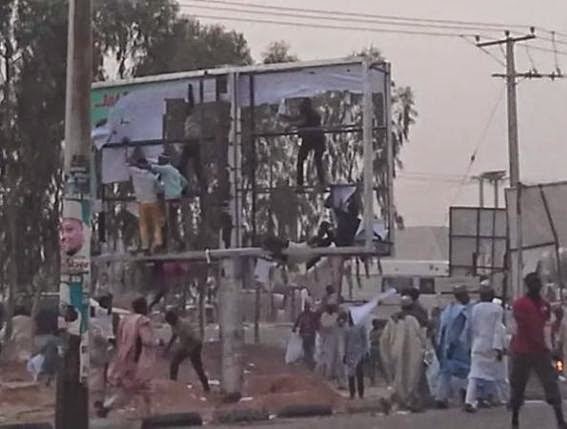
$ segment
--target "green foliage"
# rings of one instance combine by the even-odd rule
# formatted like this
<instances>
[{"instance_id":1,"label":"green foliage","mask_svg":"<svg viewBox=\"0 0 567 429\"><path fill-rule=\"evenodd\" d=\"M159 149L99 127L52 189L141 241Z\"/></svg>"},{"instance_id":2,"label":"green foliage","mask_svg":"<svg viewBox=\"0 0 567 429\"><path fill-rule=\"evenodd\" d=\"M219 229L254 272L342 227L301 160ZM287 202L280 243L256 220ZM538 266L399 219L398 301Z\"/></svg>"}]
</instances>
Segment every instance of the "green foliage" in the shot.
<instances>
[{"instance_id":1,"label":"green foliage","mask_svg":"<svg viewBox=\"0 0 567 429\"><path fill-rule=\"evenodd\" d=\"M0 82L0 169L3 175L0 185L0 224L8 226L0 230L0 242L11 244L0 247L0 287L6 284L9 264L15 260L17 265L16 282L21 289L31 286L41 270L50 279L45 286L58 287L58 221L60 209L62 177L61 169L64 120L68 4L66 0L1 0L0 5L0 67L7 80ZM242 34L225 30L222 26L205 26L192 19L180 16L177 4L174 0L135 1L131 0L93 0L94 36L94 80L100 80L115 74L119 77L137 76L213 67L226 64L239 65L252 63L248 45ZM258 229L292 237L304 236L318 221L323 210L319 196L297 195L287 188L258 198ZM289 186L295 184L296 138L259 139L257 179L260 186ZM360 146L352 143L359 138L356 134L329 137L329 146L326 162L335 180L358 181L360 173ZM399 157L400 148L409 140L409 131L416 117L413 94L409 87L395 87L393 92L394 112L394 134L398 167L402 166ZM321 108L324 124L360 123L360 100L338 93L327 93L314 101ZM263 58L266 63L297 60L285 42L275 42L268 46ZM263 106L257 114L258 129L274 130L281 126L275 118L275 106ZM112 230L130 236L135 235L135 227L122 214ZM384 172L384 151L380 149L380 136L377 136L375 169ZM380 60L379 50L369 49L364 53ZM195 213L191 212L193 222L187 229L198 229ZM17 237L17 243L9 235L10 224L14 226L12 237ZM383 183L383 177L377 173L377 184ZM377 196L383 205L383 192Z\"/></svg>"},{"instance_id":2,"label":"green foliage","mask_svg":"<svg viewBox=\"0 0 567 429\"><path fill-rule=\"evenodd\" d=\"M95 26L94 36L96 48L100 54L108 54L113 56L118 65L118 78L125 78L128 73L128 61L136 62L144 58L150 48L169 34L177 21L178 7L176 3L170 0L135 1L121 0L95 0L94 20Z\"/></svg>"},{"instance_id":3,"label":"green foliage","mask_svg":"<svg viewBox=\"0 0 567 429\"><path fill-rule=\"evenodd\" d=\"M10 225L14 225L17 244L0 247L0 288L7 284L9 266L14 259L17 266L16 281L20 291L31 286L43 266L46 277L50 279L43 287L56 288L58 283L58 222L60 209L62 177L62 154L61 145L64 135L65 90L68 4L66 0L1 0L0 5L0 64L3 74L7 63L11 72L8 82L0 81L0 165L3 175L0 185L0 223L9 227L0 229L0 242L9 243ZM237 33L225 31L219 26L204 26L179 16L176 2L169 0L154 0L147 2L128 0L93 0L94 79L99 80L115 73L104 65L116 66L118 76L125 77L134 73L157 73L203 67L211 67L225 63L244 64L251 62L249 51L245 39ZM132 229L131 223L121 220L120 230ZM158 55L166 51L170 61ZM191 56L186 52L195 49Z\"/></svg>"},{"instance_id":4,"label":"green foliage","mask_svg":"<svg viewBox=\"0 0 567 429\"><path fill-rule=\"evenodd\" d=\"M144 76L156 74L203 69L216 67L222 65L246 65L252 62L249 49L246 41L242 34L233 31L229 32L225 31L223 27L218 25L206 26L193 19L182 18L177 20L169 31L164 33L149 46L144 57L140 58L133 71L134 76Z\"/></svg>"},{"instance_id":5,"label":"green foliage","mask_svg":"<svg viewBox=\"0 0 567 429\"><path fill-rule=\"evenodd\" d=\"M298 56L290 53L290 46L287 42L283 41L276 41L271 43L270 43L266 49L262 54L262 62L265 64L283 63L290 62L295 62L299 60Z\"/></svg>"}]
</instances>

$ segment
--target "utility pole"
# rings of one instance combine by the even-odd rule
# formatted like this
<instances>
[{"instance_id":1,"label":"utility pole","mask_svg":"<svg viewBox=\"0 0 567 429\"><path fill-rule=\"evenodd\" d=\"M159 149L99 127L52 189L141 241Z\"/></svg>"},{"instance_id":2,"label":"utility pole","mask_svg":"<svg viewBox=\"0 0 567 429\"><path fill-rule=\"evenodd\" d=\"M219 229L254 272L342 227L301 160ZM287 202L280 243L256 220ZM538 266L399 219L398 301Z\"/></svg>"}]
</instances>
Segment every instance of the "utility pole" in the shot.
<instances>
[{"instance_id":1,"label":"utility pole","mask_svg":"<svg viewBox=\"0 0 567 429\"><path fill-rule=\"evenodd\" d=\"M494 208L499 208L499 198L500 182L504 179L506 175L506 171L498 170L500 171L492 171L484 172L475 179L479 181L479 206L484 209L485 205L485 195L484 188L485 183L492 184L493 188L494 198Z\"/></svg>"},{"instance_id":2,"label":"utility pole","mask_svg":"<svg viewBox=\"0 0 567 429\"><path fill-rule=\"evenodd\" d=\"M485 204L484 197L484 179L482 175L478 177L477 178L477 179L479 183L479 206L480 208L484 208Z\"/></svg>"},{"instance_id":3,"label":"utility pole","mask_svg":"<svg viewBox=\"0 0 567 429\"><path fill-rule=\"evenodd\" d=\"M90 170L91 127L90 122L90 89L92 77L92 67L91 0L69 0L65 127L64 162L65 183L62 222L80 222L83 234L81 247L70 248L62 245L61 258L60 307L64 313L66 324L65 342L62 352L62 363L57 380L55 428L60 429L89 429L88 409L88 295L90 280L90 251L91 213L92 205L89 180L91 173L94 181L94 172Z\"/></svg>"},{"instance_id":4,"label":"utility pole","mask_svg":"<svg viewBox=\"0 0 567 429\"><path fill-rule=\"evenodd\" d=\"M244 334L239 302L243 270L245 265L250 263L247 259L242 257L222 259L219 294L219 314L221 345L221 389L226 402L238 402L242 396L243 378L242 356L244 340Z\"/></svg>"},{"instance_id":5,"label":"utility pole","mask_svg":"<svg viewBox=\"0 0 567 429\"><path fill-rule=\"evenodd\" d=\"M515 260L510 265L511 269L516 269L516 278L512 288L514 298L521 294L523 282L523 272L521 202L521 193L518 126L517 119L517 95L516 97L517 76L515 66L514 48L516 43L527 41L536 38L533 27L530 34L518 37L512 37L507 31L505 39L481 43L477 43L478 47L482 48L491 46L502 45L506 45L506 71L507 95L508 133L510 184L516 191L516 213L515 226L516 238L515 242L516 252L513 256Z\"/></svg>"},{"instance_id":6,"label":"utility pole","mask_svg":"<svg viewBox=\"0 0 567 429\"><path fill-rule=\"evenodd\" d=\"M18 288L19 274L19 270L17 258L18 253L17 220L17 202L16 198L17 176L17 168L13 167L14 160L7 163L5 172L9 190L7 197L7 229L10 233L8 237L9 248L11 253L9 265L6 318L5 337L8 341L11 337L13 328L12 320L14 309L14 298ZM4 104L4 120L2 124L5 138L9 140L9 145L14 145L14 131L12 123L13 101L12 81L13 79L13 55L12 34L4 40L3 58L4 64L4 88L3 92ZM8 353L11 353L11 347L7 347Z\"/></svg>"}]
</instances>

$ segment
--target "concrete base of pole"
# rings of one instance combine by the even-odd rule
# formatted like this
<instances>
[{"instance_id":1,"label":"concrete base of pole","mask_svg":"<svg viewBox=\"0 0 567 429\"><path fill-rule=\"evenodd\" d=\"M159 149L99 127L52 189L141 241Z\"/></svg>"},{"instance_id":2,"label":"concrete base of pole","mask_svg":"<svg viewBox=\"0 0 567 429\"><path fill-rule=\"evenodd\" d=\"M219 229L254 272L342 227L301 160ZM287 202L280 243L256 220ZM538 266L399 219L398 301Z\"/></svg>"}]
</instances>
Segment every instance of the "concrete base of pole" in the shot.
<instances>
[{"instance_id":1,"label":"concrete base of pole","mask_svg":"<svg viewBox=\"0 0 567 429\"><path fill-rule=\"evenodd\" d=\"M81 339L77 336L70 335L67 340L67 349L63 358L62 367L58 374L56 392L56 408L55 425L56 429L86 429L89 427L88 406L88 388L86 383L79 383L80 351L80 345Z\"/></svg>"},{"instance_id":2,"label":"concrete base of pole","mask_svg":"<svg viewBox=\"0 0 567 429\"><path fill-rule=\"evenodd\" d=\"M203 426L203 420L200 414L196 413L178 413L151 417L146 419L142 422L141 429L151 429L191 427L196 426Z\"/></svg>"},{"instance_id":3,"label":"concrete base of pole","mask_svg":"<svg viewBox=\"0 0 567 429\"><path fill-rule=\"evenodd\" d=\"M225 402L236 402L241 398L243 379L242 356L242 350L244 343L244 333L240 311L240 262L239 257L223 260L220 278L219 301L219 315L221 342L221 390L224 396Z\"/></svg>"},{"instance_id":4,"label":"concrete base of pole","mask_svg":"<svg viewBox=\"0 0 567 429\"><path fill-rule=\"evenodd\" d=\"M0 425L0 429L53 429L53 425L50 423L24 423L22 424L16 424Z\"/></svg>"}]
</instances>

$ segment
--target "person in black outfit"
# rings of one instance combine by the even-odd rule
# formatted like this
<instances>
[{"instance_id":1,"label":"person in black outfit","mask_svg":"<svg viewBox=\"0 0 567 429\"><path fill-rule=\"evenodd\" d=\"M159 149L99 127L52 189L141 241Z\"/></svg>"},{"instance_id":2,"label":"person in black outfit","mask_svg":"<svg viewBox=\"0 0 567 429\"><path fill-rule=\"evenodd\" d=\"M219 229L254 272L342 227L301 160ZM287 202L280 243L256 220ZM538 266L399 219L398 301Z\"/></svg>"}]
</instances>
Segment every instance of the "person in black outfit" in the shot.
<instances>
[{"instance_id":1,"label":"person in black outfit","mask_svg":"<svg viewBox=\"0 0 567 429\"><path fill-rule=\"evenodd\" d=\"M197 123L198 119L194 117L195 113L195 103L192 85L188 85L188 97L186 117L185 128L185 140L177 168L188 179L188 174L187 165L189 160L192 160L192 165L200 187L202 192L205 188L205 184L202 167L200 147L201 131L201 124Z\"/></svg>"},{"instance_id":2,"label":"person in black outfit","mask_svg":"<svg viewBox=\"0 0 567 429\"><path fill-rule=\"evenodd\" d=\"M310 247L319 248L330 247L335 241L335 232L334 232L331 224L327 221L323 221L320 225L316 236L307 241ZM321 257L315 257L306 262L306 269L308 270L312 267L317 264Z\"/></svg>"},{"instance_id":3,"label":"person in black outfit","mask_svg":"<svg viewBox=\"0 0 567 429\"><path fill-rule=\"evenodd\" d=\"M301 140L297 163L297 186L302 187L304 183L304 163L310 152L314 151L315 163L319 182L321 186L325 186L325 179L322 158L325 151L325 146L326 140L324 132L320 129L321 125L321 116L312 105L311 99L305 98L302 102L299 109L299 115L296 117L291 117L284 115L280 115L286 120L298 127L298 133Z\"/></svg>"}]
</instances>

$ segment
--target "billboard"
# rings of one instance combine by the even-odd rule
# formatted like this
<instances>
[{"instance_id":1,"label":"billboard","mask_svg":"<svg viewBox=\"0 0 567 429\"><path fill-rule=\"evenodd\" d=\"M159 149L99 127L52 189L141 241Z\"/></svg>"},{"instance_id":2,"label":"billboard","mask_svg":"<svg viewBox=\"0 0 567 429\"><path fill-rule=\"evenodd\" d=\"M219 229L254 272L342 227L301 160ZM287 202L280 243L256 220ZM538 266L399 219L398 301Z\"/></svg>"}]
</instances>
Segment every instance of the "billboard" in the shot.
<instances>
[{"instance_id":1,"label":"billboard","mask_svg":"<svg viewBox=\"0 0 567 429\"><path fill-rule=\"evenodd\" d=\"M470 207L450 207L450 276L491 276L496 273L503 272L506 267L507 237L507 215L505 209Z\"/></svg>"},{"instance_id":2,"label":"billboard","mask_svg":"<svg viewBox=\"0 0 567 429\"><path fill-rule=\"evenodd\" d=\"M163 150L163 142L182 144L184 137L184 130L189 117L199 116L198 109L194 105L214 102L221 98L216 78L194 78L188 79L153 81L142 83L126 83L92 88L91 94L91 122L93 126L92 137L97 149L102 150L101 175L102 183L120 182L129 180L128 167L128 160L136 147L148 159L155 160ZM194 107L189 108L190 100Z\"/></svg>"},{"instance_id":3,"label":"billboard","mask_svg":"<svg viewBox=\"0 0 567 429\"><path fill-rule=\"evenodd\" d=\"M561 247L567 247L567 219L565 215L567 208L567 182L555 182L557 183L540 184L529 186L521 186L519 196L516 189L506 189L506 200L508 209L510 244L510 250L514 255L519 247L516 224L518 216L517 204L518 198L521 202L520 206L521 220L521 243L523 264L522 269L523 274L537 270L540 262L545 255L551 254L555 255ZM512 265L512 270L516 271L516 267Z\"/></svg>"}]
</instances>

